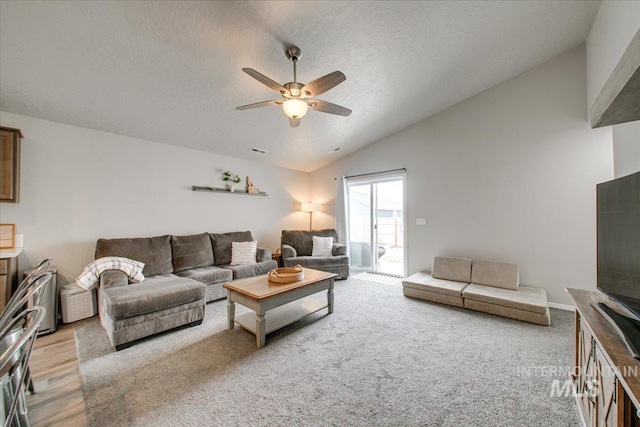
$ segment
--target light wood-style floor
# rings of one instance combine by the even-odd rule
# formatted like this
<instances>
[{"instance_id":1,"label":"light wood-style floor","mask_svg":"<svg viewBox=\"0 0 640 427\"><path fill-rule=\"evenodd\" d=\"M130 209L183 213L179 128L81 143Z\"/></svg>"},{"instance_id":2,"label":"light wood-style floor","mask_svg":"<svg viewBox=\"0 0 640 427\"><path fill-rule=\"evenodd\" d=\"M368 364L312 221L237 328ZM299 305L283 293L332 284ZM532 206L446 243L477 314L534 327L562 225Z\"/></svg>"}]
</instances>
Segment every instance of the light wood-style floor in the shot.
<instances>
[{"instance_id":1,"label":"light wood-style floor","mask_svg":"<svg viewBox=\"0 0 640 427\"><path fill-rule=\"evenodd\" d=\"M78 365L73 324L62 325L55 333L37 338L30 362L30 367L36 393L27 397L27 401L29 417L32 426L49 426L82 427L88 425L81 388L82 386Z\"/></svg>"}]
</instances>

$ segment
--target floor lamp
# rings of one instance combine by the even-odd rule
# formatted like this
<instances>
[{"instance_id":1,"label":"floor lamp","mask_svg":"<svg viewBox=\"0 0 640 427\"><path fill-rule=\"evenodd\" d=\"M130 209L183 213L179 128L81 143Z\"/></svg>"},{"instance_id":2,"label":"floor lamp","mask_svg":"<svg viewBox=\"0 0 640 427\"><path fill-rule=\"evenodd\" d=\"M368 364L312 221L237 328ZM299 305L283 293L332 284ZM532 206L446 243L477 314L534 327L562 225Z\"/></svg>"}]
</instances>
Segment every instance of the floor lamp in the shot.
<instances>
[{"instance_id":1,"label":"floor lamp","mask_svg":"<svg viewBox=\"0 0 640 427\"><path fill-rule=\"evenodd\" d=\"M304 202L302 203L301 204L301 211L305 212L309 212L310 218L310 230L312 230L312 217L313 213L316 213L321 212L321 205L319 204L308 202Z\"/></svg>"}]
</instances>

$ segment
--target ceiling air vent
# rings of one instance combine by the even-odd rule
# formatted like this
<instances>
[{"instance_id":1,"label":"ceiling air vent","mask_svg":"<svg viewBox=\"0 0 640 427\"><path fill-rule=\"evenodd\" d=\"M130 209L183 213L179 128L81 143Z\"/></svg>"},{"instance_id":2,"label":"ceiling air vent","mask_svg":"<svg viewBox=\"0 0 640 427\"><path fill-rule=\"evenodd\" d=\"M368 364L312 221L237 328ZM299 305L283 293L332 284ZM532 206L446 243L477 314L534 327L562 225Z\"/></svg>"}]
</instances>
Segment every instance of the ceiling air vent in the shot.
<instances>
[{"instance_id":1,"label":"ceiling air vent","mask_svg":"<svg viewBox=\"0 0 640 427\"><path fill-rule=\"evenodd\" d=\"M262 154L267 154L268 152L269 151L259 148L254 147L249 150L252 152Z\"/></svg>"}]
</instances>

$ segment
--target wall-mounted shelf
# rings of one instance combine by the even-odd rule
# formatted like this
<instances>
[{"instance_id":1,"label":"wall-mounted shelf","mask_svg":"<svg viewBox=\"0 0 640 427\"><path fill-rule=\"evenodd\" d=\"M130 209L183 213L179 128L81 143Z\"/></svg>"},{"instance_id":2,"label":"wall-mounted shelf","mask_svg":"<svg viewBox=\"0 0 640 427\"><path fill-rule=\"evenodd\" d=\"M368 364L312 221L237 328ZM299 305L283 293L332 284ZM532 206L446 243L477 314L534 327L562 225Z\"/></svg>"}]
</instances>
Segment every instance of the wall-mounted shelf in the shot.
<instances>
[{"instance_id":1,"label":"wall-mounted shelf","mask_svg":"<svg viewBox=\"0 0 640 427\"><path fill-rule=\"evenodd\" d=\"M249 193L245 191L241 191L235 190L237 191L232 192L226 189L220 188L201 186L192 186L193 191L214 192L232 194L244 195L255 196L267 196L269 195L265 192L253 193Z\"/></svg>"},{"instance_id":2,"label":"wall-mounted shelf","mask_svg":"<svg viewBox=\"0 0 640 427\"><path fill-rule=\"evenodd\" d=\"M598 95L590 109L591 127L595 128L619 124L640 119L640 108L637 96L640 86L640 29L635 35Z\"/></svg>"}]
</instances>

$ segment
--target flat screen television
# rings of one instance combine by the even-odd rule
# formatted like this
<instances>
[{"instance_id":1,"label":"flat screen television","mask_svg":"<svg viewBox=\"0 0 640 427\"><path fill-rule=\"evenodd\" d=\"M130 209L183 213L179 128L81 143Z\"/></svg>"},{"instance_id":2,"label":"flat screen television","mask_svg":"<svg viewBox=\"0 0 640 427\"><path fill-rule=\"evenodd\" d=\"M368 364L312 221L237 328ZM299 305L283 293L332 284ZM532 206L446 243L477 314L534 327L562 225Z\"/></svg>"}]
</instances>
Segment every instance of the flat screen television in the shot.
<instances>
[{"instance_id":1,"label":"flat screen television","mask_svg":"<svg viewBox=\"0 0 640 427\"><path fill-rule=\"evenodd\" d=\"M613 300L613 304L607 304L607 307L599 307L620 330L631 350L640 356L640 172L639 172L597 185L597 288Z\"/></svg>"}]
</instances>

